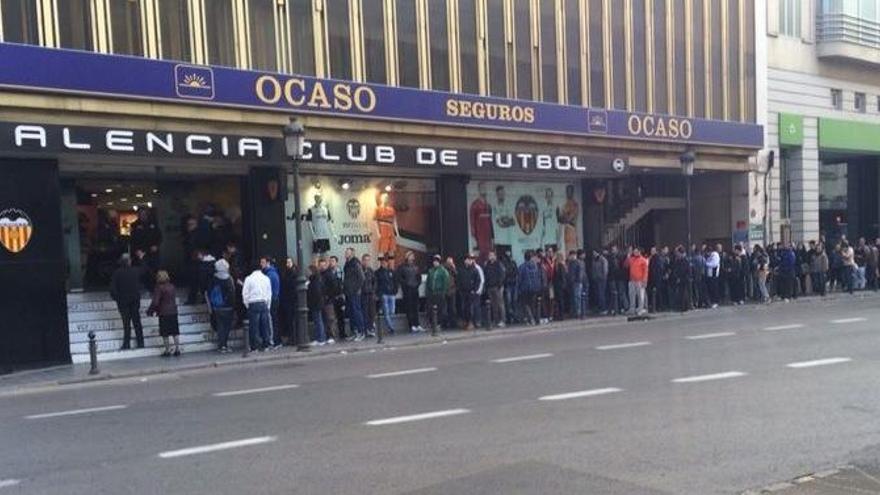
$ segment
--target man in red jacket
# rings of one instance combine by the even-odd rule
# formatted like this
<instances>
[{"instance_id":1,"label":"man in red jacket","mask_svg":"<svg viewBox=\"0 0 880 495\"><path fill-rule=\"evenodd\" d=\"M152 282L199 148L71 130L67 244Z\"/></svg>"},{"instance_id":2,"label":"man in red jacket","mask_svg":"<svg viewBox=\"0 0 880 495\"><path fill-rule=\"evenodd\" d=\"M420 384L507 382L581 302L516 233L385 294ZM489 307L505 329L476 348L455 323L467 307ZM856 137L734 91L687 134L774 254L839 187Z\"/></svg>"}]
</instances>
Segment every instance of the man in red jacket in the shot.
<instances>
[{"instance_id":1,"label":"man in red jacket","mask_svg":"<svg viewBox=\"0 0 880 495\"><path fill-rule=\"evenodd\" d=\"M648 278L648 268L649 264L647 259L641 255L640 249L635 248L627 262L629 273L629 286L630 308L632 314L641 315L647 313L646 304L646 289Z\"/></svg>"}]
</instances>

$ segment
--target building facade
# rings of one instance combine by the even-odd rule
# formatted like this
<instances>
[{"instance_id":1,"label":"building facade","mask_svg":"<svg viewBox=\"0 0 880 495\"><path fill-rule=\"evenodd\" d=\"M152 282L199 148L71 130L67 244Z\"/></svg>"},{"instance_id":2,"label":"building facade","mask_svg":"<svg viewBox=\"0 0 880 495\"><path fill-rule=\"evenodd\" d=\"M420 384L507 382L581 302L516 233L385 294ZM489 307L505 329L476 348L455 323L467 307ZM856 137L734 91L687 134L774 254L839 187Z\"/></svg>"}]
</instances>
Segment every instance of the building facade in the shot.
<instances>
[{"instance_id":1,"label":"building facade","mask_svg":"<svg viewBox=\"0 0 880 495\"><path fill-rule=\"evenodd\" d=\"M551 246L565 251L617 243L679 243L687 230L680 156L689 150L696 155L693 200L693 239L729 242L747 239L754 208L749 178L764 137L758 63L763 42L762 2L739 0L0 0L0 157L9 195L0 196L0 217L30 227L26 249L0 251L0 272L5 284L21 283L12 266L52 279L21 291L16 305L32 308L33 316L12 331L35 336L0 355L5 362L81 359L83 330L97 330L102 351L118 346L120 330L114 321L101 326L79 312L93 304L64 294L106 291L107 279L119 255L143 244L149 257L183 281L194 237L206 251L219 251L232 239L248 257L293 255L295 222L303 222L305 258L356 248L360 253L414 252L421 261L433 253L502 250L519 259L526 249ZM308 143L302 166L301 191L293 191L280 131L292 116L306 127ZM146 225L162 239L139 240L136 231ZM295 199L300 200L303 217L293 215ZM93 309L112 313L102 302Z\"/></svg>"},{"instance_id":2,"label":"building facade","mask_svg":"<svg viewBox=\"0 0 880 495\"><path fill-rule=\"evenodd\" d=\"M844 236L852 240L863 236L869 239L878 237L877 161L880 130L880 75L876 69L880 60L880 3L873 0L819 0L799 1L777 0L767 4L768 70L768 133L767 146L776 154L775 166L770 170L768 192L769 240L809 241L823 238L832 243Z\"/></svg>"}]
</instances>

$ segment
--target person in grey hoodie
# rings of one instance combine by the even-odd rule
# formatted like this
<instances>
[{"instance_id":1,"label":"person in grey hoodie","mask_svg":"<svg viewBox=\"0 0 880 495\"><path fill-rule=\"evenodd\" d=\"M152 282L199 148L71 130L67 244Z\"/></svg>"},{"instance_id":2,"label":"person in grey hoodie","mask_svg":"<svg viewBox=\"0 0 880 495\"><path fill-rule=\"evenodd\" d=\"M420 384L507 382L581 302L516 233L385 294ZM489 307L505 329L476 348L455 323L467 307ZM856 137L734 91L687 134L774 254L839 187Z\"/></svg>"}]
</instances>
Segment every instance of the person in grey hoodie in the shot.
<instances>
[{"instance_id":1,"label":"person in grey hoodie","mask_svg":"<svg viewBox=\"0 0 880 495\"><path fill-rule=\"evenodd\" d=\"M607 311L606 302L607 280L608 274L608 261L606 257L601 254L598 250L593 250L593 256L590 268L590 275L596 296L598 308L597 309L598 314L602 314Z\"/></svg>"},{"instance_id":2,"label":"person in grey hoodie","mask_svg":"<svg viewBox=\"0 0 880 495\"><path fill-rule=\"evenodd\" d=\"M214 263L215 271L212 284L207 292L207 299L215 326L217 335L218 353L228 353L228 338L233 324L236 290L230 274L230 268L227 260L221 259Z\"/></svg>"}]
</instances>

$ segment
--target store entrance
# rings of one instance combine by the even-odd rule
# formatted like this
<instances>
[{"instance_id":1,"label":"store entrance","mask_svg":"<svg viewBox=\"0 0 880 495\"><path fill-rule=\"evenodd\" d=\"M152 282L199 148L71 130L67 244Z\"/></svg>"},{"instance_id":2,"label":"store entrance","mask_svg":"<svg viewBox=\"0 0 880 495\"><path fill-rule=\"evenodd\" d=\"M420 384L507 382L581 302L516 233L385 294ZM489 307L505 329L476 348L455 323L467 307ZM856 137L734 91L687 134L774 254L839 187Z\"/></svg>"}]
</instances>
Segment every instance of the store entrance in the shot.
<instances>
[{"instance_id":1,"label":"store entrance","mask_svg":"<svg viewBox=\"0 0 880 495\"><path fill-rule=\"evenodd\" d=\"M122 254L130 254L134 260L139 260L154 271L161 268L169 271L178 281L186 272L186 265L199 249L219 257L229 243L240 244L242 236L242 205L241 178L232 176L210 179L142 180L107 178L70 179L63 181L63 211L68 267L68 285L71 290L101 291L107 289L112 274Z\"/></svg>"}]
</instances>

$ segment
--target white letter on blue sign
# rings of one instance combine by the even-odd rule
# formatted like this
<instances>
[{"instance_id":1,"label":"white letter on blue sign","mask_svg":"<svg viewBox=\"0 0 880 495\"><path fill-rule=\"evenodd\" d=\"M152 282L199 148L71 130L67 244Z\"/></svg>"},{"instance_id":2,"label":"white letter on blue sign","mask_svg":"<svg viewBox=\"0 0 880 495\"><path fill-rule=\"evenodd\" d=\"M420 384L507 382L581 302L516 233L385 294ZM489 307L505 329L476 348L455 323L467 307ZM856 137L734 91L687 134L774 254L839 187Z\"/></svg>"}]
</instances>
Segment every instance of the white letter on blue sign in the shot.
<instances>
[{"instance_id":1,"label":"white letter on blue sign","mask_svg":"<svg viewBox=\"0 0 880 495\"><path fill-rule=\"evenodd\" d=\"M15 127L15 143L17 147L21 147L25 139L33 139L38 140L42 148L46 148L46 133L43 127L31 125L20 125Z\"/></svg>"}]
</instances>

